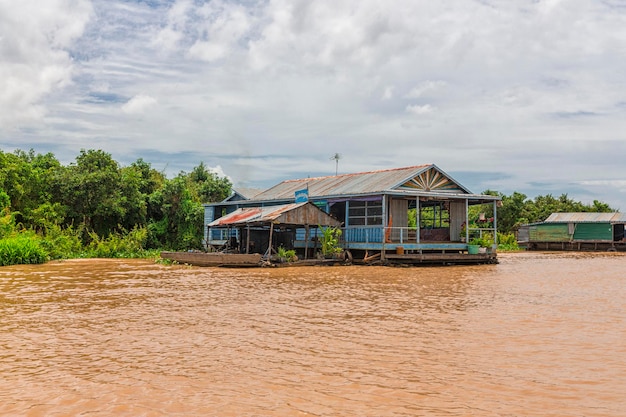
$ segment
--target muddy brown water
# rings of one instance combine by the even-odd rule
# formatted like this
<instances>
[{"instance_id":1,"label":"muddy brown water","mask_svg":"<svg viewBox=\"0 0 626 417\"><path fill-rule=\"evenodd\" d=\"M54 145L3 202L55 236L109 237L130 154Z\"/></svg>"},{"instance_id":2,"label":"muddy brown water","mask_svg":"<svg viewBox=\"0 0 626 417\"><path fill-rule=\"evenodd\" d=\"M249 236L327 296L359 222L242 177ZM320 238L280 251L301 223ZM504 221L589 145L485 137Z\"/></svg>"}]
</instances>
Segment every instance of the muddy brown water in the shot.
<instances>
[{"instance_id":1,"label":"muddy brown water","mask_svg":"<svg viewBox=\"0 0 626 417\"><path fill-rule=\"evenodd\" d=\"M261 269L237 269L166 267L140 260L75 260L43 265L0 268L0 416L480 416L626 416L626 258L625 254L524 253L500 255L499 265L398 268L352 266Z\"/></svg>"}]
</instances>

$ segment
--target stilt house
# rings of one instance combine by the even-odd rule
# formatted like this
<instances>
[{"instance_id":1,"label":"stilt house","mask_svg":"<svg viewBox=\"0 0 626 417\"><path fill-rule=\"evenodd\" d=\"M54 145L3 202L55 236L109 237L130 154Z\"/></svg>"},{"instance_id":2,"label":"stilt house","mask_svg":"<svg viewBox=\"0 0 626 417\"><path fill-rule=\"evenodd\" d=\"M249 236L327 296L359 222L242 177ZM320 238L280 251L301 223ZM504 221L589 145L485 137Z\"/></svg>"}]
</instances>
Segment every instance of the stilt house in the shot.
<instances>
[{"instance_id":1,"label":"stilt house","mask_svg":"<svg viewBox=\"0 0 626 417\"><path fill-rule=\"evenodd\" d=\"M248 199L231 200L205 205L205 239L208 247L217 248L239 234L245 225L239 224L239 230L217 220L241 208L274 206L309 201L341 223L341 245L353 258L370 259L408 263L439 262L447 263L476 262L494 262L497 225L496 208L499 198L491 195L474 194L434 164L322 177L286 180ZM319 237L317 227L309 234L309 225L300 224L284 231L285 235L281 235L280 227L274 234L282 246L303 251L305 257L313 255L308 252L314 251ZM488 204L495 216L477 227L472 228L468 218L469 206ZM468 243L471 237L488 233L494 240L494 246L489 248L488 253L476 255L468 253Z\"/></svg>"}]
</instances>

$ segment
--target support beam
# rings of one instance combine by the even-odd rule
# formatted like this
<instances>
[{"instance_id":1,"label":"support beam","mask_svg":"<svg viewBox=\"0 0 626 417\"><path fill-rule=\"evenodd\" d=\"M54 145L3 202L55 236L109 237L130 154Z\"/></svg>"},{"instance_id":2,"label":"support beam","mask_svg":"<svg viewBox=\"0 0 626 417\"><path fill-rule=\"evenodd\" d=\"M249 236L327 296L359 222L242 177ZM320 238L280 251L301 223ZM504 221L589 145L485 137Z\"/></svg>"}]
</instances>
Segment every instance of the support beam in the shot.
<instances>
[{"instance_id":1,"label":"support beam","mask_svg":"<svg viewBox=\"0 0 626 417\"><path fill-rule=\"evenodd\" d=\"M420 243L421 239L420 232L421 217L420 216L421 208L420 201L419 197L416 197L416 243Z\"/></svg>"},{"instance_id":2,"label":"support beam","mask_svg":"<svg viewBox=\"0 0 626 417\"><path fill-rule=\"evenodd\" d=\"M308 259L308 244L310 236L310 229L309 225L305 225L305 251L304 249L305 256L305 260Z\"/></svg>"},{"instance_id":3,"label":"support beam","mask_svg":"<svg viewBox=\"0 0 626 417\"><path fill-rule=\"evenodd\" d=\"M269 243L268 248L265 254L264 258L269 260L271 258L272 252L272 246L273 234L274 224L272 221L270 224Z\"/></svg>"},{"instance_id":4,"label":"support beam","mask_svg":"<svg viewBox=\"0 0 626 417\"><path fill-rule=\"evenodd\" d=\"M465 222L466 228L465 226L466 232L466 243L469 243L469 201L466 197L465 202Z\"/></svg>"},{"instance_id":5,"label":"support beam","mask_svg":"<svg viewBox=\"0 0 626 417\"><path fill-rule=\"evenodd\" d=\"M493 200L493 218L494 238L494 244L497 248L498 243L497 228L497 201Z\"/></svg>"},{"instance_id":6,"label":"support beam","mask_svg":"<svg viewBox=\"0 0 626 417\"><path fill-rule=\"evenodd\" d=\"M247 232L246 249L246 254L249 254L250 246L250 226L251 225L247 224Z\"/></svg>"}]
</instances>

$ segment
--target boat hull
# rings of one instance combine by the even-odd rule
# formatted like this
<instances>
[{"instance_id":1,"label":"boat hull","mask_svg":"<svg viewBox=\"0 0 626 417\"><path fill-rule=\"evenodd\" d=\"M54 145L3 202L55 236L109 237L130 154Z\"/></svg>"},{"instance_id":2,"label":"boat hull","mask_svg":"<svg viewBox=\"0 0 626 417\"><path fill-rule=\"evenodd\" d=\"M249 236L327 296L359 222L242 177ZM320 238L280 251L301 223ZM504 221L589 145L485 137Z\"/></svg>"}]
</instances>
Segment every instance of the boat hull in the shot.
<instances>
[{"instance_id":1,"label":"boat hull","mask_svg":"<svg viewBox=\"0 0 626 417\"><path fill-rule=\"evenodd\" d=\"M252 267L261 265L261 254L240 254L218 253L190 252L161 252L161 258L175 261L179 263L205 267L212 266Z\"/></svg>"}]
</instances>

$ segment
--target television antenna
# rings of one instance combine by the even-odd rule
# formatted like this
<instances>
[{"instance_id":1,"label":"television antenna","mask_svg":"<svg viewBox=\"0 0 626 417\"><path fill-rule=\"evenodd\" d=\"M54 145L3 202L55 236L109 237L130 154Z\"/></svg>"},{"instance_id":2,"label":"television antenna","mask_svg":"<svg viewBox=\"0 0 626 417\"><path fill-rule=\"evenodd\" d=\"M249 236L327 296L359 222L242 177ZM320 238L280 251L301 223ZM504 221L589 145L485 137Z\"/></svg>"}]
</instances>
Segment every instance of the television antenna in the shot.
<instances>
[{"instance_id":1,"label":"television antenna","mask_svg":"<svg viewBox=\"0 0 626 417\"><path fill-rule=\"evenodd\" d=\"M335 153L330 159L331 160L335 160L336 164L336 177L338 174L338 165L340 158L341 160L341 155L339 153Z\"/></svg>"}]
</instances>

